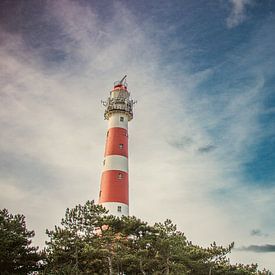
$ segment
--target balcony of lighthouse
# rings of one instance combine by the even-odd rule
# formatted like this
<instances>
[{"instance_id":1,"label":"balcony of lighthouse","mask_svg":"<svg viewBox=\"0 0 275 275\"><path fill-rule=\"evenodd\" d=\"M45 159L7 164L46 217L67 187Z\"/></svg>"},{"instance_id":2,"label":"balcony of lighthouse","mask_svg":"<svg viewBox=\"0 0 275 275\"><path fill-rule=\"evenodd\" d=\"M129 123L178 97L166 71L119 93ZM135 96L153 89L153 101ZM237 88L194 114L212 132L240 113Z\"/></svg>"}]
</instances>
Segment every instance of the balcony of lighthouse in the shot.
<instances>
[{"instance_id":1,"label":"balcony of lighthouse","mask_svg":"<svg viewBox=\"0 0 275 275\"><path fill-rule=\"evenodd\" d=\"M128 117L128 121L132 120L133 118L133 104L134 104L133 100L129 99L129 97L125 98L126 97L117 96L119 97L108 98L107 101L104 101L102 102L103 104L106 108L104 114L104 118L108 120L110 116L114 113L125 113Z\"/></svg>"}]
</instances>

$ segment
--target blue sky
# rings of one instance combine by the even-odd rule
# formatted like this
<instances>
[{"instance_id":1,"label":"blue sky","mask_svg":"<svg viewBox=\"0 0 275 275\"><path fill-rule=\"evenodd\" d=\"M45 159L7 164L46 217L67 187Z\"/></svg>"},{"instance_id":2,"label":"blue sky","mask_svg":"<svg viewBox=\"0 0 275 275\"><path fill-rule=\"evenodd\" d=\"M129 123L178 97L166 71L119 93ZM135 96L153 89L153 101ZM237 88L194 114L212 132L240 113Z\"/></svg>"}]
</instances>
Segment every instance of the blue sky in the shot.
<instances>
[{"instance_id":1,"label":"blue sky","mask_svg":"<svg viewBox=\"0 0 275 275\"><path fill-rule=\"evenodd\" d=\"M0 125L1 129L0 150L0 206L26 215L29 226L36 231L36 243L42 245L45 240L45 228L51 228L60 221L65 209L90 199L97 199L102 163L106 126L100 101L106 98L113 82L128 73L128 85L133 98L138 100L135 111L135 118L130 124L130 209L132 214L151 222L160 221L170 217L195 244L208 245L214 240L224 245L235 240L236 246L230 260L248 263L255 262L274 271L275 224L274 220L275 164L275 105L274 80L275 68L274 1L239 0L193 1L76 1L69 0L53 1L31 1L0 1Z\"/></svg>"}]
</instances>

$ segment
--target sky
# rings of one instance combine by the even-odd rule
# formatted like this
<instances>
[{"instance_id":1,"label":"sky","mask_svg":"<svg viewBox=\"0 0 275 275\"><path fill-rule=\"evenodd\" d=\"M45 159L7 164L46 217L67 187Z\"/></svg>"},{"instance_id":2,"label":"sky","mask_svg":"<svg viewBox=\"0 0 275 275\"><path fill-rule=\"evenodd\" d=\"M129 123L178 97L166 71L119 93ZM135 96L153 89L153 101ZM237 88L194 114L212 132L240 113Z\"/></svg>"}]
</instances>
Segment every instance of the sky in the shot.
<instances>
[{"instance_id":1,"label":"sky","mask_svg":"<svg viewBox=\"0 0 275 275\"><path fill-rule=\"evenodd\" d=\"M214 241L223 246L235 241L235 248L230 255L231 262L256 263L275 272L275 96L275 3L271 0L174 0L170 1L120 0L114 1L100 0L25 0L1 0L0 6L0 208L6 208L13 213L23 213L26 217L28 228L36 232L34 243L42 248L47 237L44 231L60 223L66 208L91 200L97 201L101 174L107 124L103 117L104 109L100 102L107 98L114 82L127 74L128 87L133 99L137 100L134 111L134 118L129 124L130 198L130 213L152 224L170 218L193 244L207 246Z\"/></svg>"}]
</instances>

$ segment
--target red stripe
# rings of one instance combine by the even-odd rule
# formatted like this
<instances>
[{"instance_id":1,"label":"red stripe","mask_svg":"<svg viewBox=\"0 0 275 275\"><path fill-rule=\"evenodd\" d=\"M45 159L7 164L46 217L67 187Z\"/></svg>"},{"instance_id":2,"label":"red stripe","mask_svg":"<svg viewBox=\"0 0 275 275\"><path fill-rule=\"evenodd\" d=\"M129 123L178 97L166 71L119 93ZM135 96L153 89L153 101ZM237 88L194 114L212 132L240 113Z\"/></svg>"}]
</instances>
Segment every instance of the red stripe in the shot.
<instances>
[{"instance_id":1,"label":"red stripe","mask_svg":"<svg viewBox=\"0 0 275 275\"><path fill-rule=\"evenodd\" d=\"M127 130L123 128L115 127L108 129L106 144L105 149L105 156L112 155L119 155L123 156L128 157L128 137Z\"/></svg>"},{"instance_id":2,"label":"red stripe","mask_svg":"<svg viewBox=\"0 0 275 275\"><path fill-rule=\"evenodd\" d=\"M109 170L102 173L100 194L99 203L110 202L119 202L124 203L128 205L129 201L128 200L128 173L116 170ZM123 176L120 180L119 178L119 174Z\"/></svg>"},{"instance_id":3,"label":"red stripe","mask_svg":"<svg viewBox=\"0 0 275 275\"><path fill-rule=\"evenodd\" d=\"M119 90L123 90L127 92L128 92L127 87L121 84L119 85L115 85L113 91Z\"/></svg>"}]
</instances>

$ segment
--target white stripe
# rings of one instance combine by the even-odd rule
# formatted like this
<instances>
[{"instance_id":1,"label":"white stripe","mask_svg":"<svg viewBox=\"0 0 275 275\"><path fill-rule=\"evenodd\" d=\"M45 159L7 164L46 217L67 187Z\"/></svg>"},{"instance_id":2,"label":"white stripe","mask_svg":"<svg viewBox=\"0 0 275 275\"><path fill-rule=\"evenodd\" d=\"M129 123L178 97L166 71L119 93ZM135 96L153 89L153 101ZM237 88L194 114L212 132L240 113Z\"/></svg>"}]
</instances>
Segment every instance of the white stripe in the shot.
<instances>
[{"instance_id":1,"label":"white stripe","mask_svg":"<svg viewBox=\"0 0 275 275\"><path fill-rule=\"evenodd\" d=\"M109 129L114 127L118 127L123 128L127 130L128 128L128 118L126 114L122 113L114 113L109 117L108 128ZM121 121L121 118L123 118L123 121Z\"/></svg>"},{"instance_id":2,"label":"white stripe","mask_svg":"<svg viewBox=\"0 0 275 275\"><path fill-rule=\"evenodd\" d=\"M108 210L109 210L109 213L107 214L113 215L118 217L125 216L129 216L129 206L123 203L117 202L105 202L101 204L104 207ZM120 208L121 211L119 211L119 206Z\"/></svg>"},{"instance_id":3,"label":"white stripe","mask_svg":"<svg viewBox=\"0 0 275 275\"><path fill-rule=\"evenodd\" d=\"M124 156L116 155L108 155L110 156L106 156L104 160L103 172L109 170L119 170L128 173L128 158Z\"/></svg>"}]
</instances>

